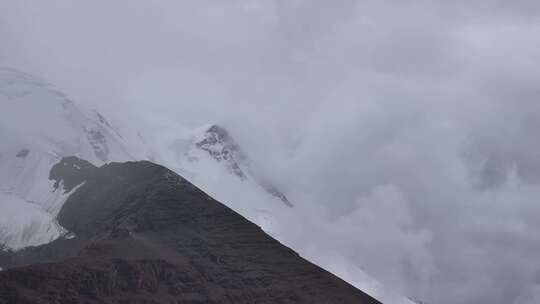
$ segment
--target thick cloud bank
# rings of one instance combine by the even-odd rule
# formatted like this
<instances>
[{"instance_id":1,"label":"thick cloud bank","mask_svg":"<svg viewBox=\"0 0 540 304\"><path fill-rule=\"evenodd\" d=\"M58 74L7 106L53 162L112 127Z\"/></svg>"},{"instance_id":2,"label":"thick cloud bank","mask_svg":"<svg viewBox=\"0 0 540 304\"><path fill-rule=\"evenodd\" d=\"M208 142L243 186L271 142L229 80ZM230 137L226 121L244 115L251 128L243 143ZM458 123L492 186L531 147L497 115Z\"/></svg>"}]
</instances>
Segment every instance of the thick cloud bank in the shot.
<instances>
[{"instance_id":1,"label":"thick cloud bank","mask_svg":"<svg viewBox=\"0 0 540 304\"><path fill-rule=\"evenodd\" d=\"M330 264L356 265L405 295L431 303L502 303L531 304L540 302L540 205L540 85L540 2L527 0L417 1L325 1L319 0L269 1L245 0L221 1L61 1L0 0L0 65L18 68L50 80L76 99L104 110L118 120L145 121L145 128L161 127L171 121L192 124L219 122L227 126L249 153L261 159L267 171L306 213L306 221L318 221L320 231L291 231L291 237L305 248L322 241L332 246L313 246L312 257Z\"/></svg>"}]
</instances>

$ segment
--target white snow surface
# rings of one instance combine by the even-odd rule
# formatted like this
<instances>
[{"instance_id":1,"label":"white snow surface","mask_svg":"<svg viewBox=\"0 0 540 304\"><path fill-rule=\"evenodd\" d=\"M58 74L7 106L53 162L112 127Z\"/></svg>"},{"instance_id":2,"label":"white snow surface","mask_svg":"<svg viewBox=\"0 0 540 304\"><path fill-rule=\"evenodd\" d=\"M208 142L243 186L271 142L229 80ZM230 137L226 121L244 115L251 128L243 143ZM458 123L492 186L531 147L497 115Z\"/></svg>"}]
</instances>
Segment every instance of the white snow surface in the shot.
<instances>
[{"instance_id":1,"label":"white snow surface","mask_svg":"<svg viewBox=\"0 0 540 304\"><path fill-rule=\"evenodd\" d=\"M100 114L94 111L81 110L73 102L47 82L19 71L10 69L0 69L0 243L13 250L50 242L64 233L63 229L56 223L55 216L67 198L60 187L54 192L53 182L48 179L50 170L62 157L74 155L87 160L96 165L115 160L121 161L135 159L127 151L120 137Z\"/></svg>"},{"instance_id":2,"label":"white snow surface","mask_svg":"<svg viewBox=\"0 0 540 304\"><path fill-rule=\"evenodd\" d=\"M293 249L309 260L326 269L386 304L413 304L413 302L390 291L359 268L350 267L338 256L328 256L324 258L314 253L313 248L324 248L324 244L306 246L295 241L300 233L316 232L317 219L305 220L309 213L302 205L292 201L293 209L271 194L260 184L265 176L258 176L251 170L249 162L239 157L234 164L226 160L218 160L208 152L197 147L197 143L206 137L211 124L193 128L169 125L158 131L137 130L131 126L120 126L124 133L120 135L99 113L82 109L47 82L19 71L0 68L0 244L12 250L46 243L62 236L70 239L73 235L60 226L55 219L58 212L71 193L64 193L63 188L53 189L53 182L48 179L50 169L63 157L75 155L98 166L108 162L147 159L165 166L187 179L210 195L261 227L267 233ZM231 165L237 165L244 174L240 175L231 170ZM223 148L219 143L207 149L211 151L219 151Z\"/></svg>"},{"instance_id":3,"label":"white snow surface","mask_svg":"<svg viewBox=\"0 0 540 304\"><path fill-rule=\"evenodd\" d=\"M0 192L0 224L0 239L5 247L12 250L18 250L30 246L36 246L48 243L66 234L66 230L57 223L56 217L61 207L73 192L78 189L79 185L67 193L60 187L50 192L42 204L24 200L20 197L6 192ZM48 209L44 209L43 206L48 206Z\"/></svg>"}]
</instances>

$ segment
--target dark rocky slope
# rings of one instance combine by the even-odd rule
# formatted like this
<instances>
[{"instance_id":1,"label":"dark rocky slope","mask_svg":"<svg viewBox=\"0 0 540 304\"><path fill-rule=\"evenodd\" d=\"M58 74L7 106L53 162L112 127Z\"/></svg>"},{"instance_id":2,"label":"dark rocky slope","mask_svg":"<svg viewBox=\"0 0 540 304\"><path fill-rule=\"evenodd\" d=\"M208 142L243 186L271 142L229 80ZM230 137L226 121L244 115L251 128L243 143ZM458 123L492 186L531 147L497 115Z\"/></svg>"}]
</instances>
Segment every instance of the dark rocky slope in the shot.
<instances>
[{"instance_id":1,"label":"dark rocky slope","mask_svg":"<svg viewBox=\"0 0 540 304\"><path fill-rule=\"evenodd\" d=\"M178 175L163 167L147 162L113 163L97 168L82 160L73 157L65 159L51 170L51 177L68 189L84 182L66 202L58 217L59 223L77 236L71 239L60 239L49 244L9 254L4 253L0 258L0 267L9 269L0 272L0 303L56 303L60 304L79 303L371 303L378 302L335 276L301 258L298 254L268 236L260 228L213 199Z\"/></svg>"}]
</instances>

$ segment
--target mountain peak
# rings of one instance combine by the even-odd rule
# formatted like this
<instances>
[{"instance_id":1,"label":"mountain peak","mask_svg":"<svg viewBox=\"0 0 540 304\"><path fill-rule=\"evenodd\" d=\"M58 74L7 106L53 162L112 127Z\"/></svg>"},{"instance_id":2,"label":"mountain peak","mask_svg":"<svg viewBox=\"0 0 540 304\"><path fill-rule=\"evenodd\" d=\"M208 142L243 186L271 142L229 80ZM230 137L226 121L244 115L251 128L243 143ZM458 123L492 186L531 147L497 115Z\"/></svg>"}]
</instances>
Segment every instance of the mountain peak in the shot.
<instances>
[{"instance_id":1,"label":"mountain peak","mask_svg":"<svg viewBox=\"0 0 540 304\"><path fill-rule=\"evenodd\" d=\"M270 195L280 200L289 207L294 207L283 192L271 182L257 174L252 165L251 160L236 141L224 127L214 124L207 128L200 137L196 138L195 145L197 148L206 152L214 159L218 162L222 163L230 173L235 175L242 180L252 179Z\"/></svg>"},{"instance_id":2,"label":"mountain peak","mask_svg":"<svg viewBox=\"0 0 540 304\"><path fill-rule=\"evenodd\" d=\"M203 133L201 138L197 139L195 143L196 147L204 151L205 151L217 161L224 163L229 172L237 176L243 180L247 178L247 175L242 168L248 166L248 160L246 155L240 150L239 146L232 137L231 137L226 129L217 125L212 125Z\"/></svg>"}]
</instances>

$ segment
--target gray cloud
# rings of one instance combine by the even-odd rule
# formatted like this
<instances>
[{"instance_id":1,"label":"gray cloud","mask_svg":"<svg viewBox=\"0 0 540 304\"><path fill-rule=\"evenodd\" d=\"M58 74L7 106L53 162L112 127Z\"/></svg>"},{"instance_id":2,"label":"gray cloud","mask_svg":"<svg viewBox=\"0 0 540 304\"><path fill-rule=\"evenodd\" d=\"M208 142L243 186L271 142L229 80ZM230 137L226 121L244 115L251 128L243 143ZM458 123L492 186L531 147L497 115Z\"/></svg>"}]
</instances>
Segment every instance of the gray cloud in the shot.
<instances>
[{"instance_id":1,"label":"gray cloud","mask_svg":"<svg viewBox=\"0 0 540 304\"><path fill-rule=\"evenodd\" d=\"M436 303L537 303L540 297L539 226L540 169L538 132L540 119L540 5L538 1L317 1L66 1L0 1L0 65L14 66L50 80L81 102L97 107L122 121L131 117L146 120L149 128L175 120L191 125L217 121L227 125L249 153L262 161L264 169L321 225L316 239L331 243L336 252L318 252L322 247L313 246L313 254L322 259L339 254L346 262L359 266L402 293ZM314 242L298 231L298 242Z\"/></svg>"}]
</instances>

